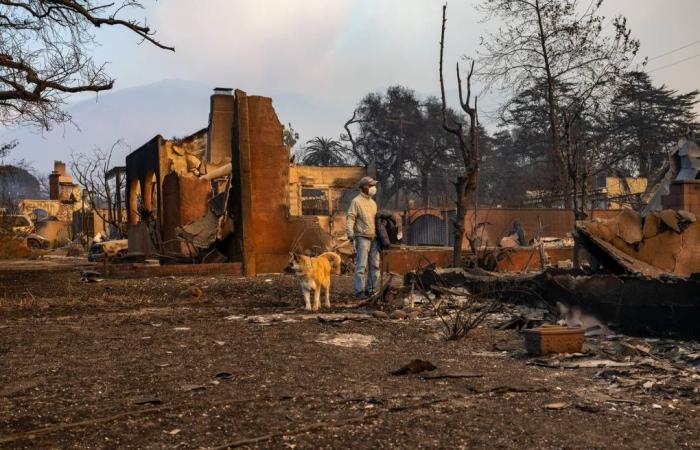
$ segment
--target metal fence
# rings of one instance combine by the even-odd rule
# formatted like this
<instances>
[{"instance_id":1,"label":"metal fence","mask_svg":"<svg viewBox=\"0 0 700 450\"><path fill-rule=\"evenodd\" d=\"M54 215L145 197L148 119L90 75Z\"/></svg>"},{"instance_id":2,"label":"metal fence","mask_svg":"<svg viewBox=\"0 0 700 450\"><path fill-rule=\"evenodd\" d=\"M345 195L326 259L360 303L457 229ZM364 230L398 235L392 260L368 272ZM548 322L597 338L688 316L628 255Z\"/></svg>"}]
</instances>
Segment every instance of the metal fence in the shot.
<instances>
[{"instance_id":1,"label":"metal fence","mask_svg":"<svg viewBox=\"0 0 700 450\"><path fill-rule=\"evenodd\" d=\"M412 221L408 227L408 245L414 245L447 246L452 246L454 241L454 235L453 235L455 211L445 211L441 213L441 217L431 214L423 214Z\"/></svg>"}]
</instances>

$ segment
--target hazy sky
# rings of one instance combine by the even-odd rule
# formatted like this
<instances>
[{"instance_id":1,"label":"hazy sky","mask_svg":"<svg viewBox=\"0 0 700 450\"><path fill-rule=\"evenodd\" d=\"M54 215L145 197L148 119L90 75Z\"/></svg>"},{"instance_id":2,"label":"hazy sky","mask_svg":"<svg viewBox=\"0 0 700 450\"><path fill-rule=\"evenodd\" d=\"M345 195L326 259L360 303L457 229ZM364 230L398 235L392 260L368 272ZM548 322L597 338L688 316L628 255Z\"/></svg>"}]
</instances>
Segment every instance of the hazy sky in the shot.
<instances>
[{"instance_id":1,"label":"hazy sky","mask_svg":"<svg viewBox=\"0 0 700 450\"><path fill-rule=\"evenodd\" d=\"M146 43L138 45L138 39L122 30L108 29L99 31L98 38L102 44L94 53L97 61L109 61L108 72L117 79L116 90L153 83L165 79L192 80L206 85L239 88L258 95L299 98L319 111L319 122L307 119L300 130L303 140L318 135L337 137L358 101L364 94L396 84L408 86L423 94L437 94L439 89L437 67L442 0L159 0L144 0L145 10L135 12L134 17L146 17L160 40L177 48L175 53L158 49ZM603 10L606 16L625 15L634 35L641 40L640 57L653 57L692 43L690 47L651 61L648 66L655 81L683 92L699 88L700 57L667 68L663 66L700 54L697 29L700 17L700 0L605 0ZM498 23L481 23L473 1L450 0L448 6L445 61L448 90L455 88L454 65L461 55L475 55L481 34ZM480 101L482 120L489 126L488 112L494 110L500 100L497 94L481 93ZM295 123L295 112L287 108L280 120ZM176 132L193 131L206 124L206 116L190 128ZM71 142L67 138L50 146L71 148ZM29 159L43 164L44 155L29 155ZM162 130L148 130L144 135L152 136ZM24 151L39 154L32 145ZM162 114L179 114L173 110Z\"/></svg>"},{"instance_id":2,"label":"hazy sky","mask_svg":"<svg viewBox=\"0 0 700 450\"><path fill-rule=\"evenodd\" d=\"M176 53L163 52L147 45L134 46L134 39L112 31L103 34L103 46L96 52L99 58L111 61L110 71L118 79L117 88L142 84L166 78L179 78L244 89L251 93L274 96L278 92L292 93L325 102L345 104L348 111L364 93L396 83L407 85L421 92L436 92L438 88L436 65L442 0L164 0L157 2L146 0L145 16L163 41L176 47ZM700 20L700 0L607 0L602 7L607 17L624 14L633 32L641 41L641 56L653 57L700 39L697 31ZM474 55L484 28L498 24L482 24L472 1L453 0L448 3L446 63L454 62L461 54ZM700 57L653 73L655 79L683 92L698 88L697 75L700 70ZM649 62L650 70L700 53L700 44ZM453 84L453 70L448 70L449 84Z\"/></svg>"}]
</instances>

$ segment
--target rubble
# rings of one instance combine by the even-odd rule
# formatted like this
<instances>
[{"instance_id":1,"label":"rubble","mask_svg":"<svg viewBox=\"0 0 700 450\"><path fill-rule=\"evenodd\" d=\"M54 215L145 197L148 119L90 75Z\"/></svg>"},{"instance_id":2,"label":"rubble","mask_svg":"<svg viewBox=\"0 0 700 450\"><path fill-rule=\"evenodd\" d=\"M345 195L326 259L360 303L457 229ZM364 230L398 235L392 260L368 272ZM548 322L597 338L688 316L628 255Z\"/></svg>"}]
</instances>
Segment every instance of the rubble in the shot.
<instances>
[{"instance_id":1,"label":"rubble","mask_svg":"<svg viewBox=\"0 0 700 450\"><path fill-rule=\"evenodd\" d=\"M526 358L525 364L557 369L578 370L592 370L591 377L604 382L607 395L589 394L589 401L573 405L578 409L594 412L599 408L589 402L593 400L604 402L638 404L638 401L623 398L627 395L645 395L652 392L665 395L669 398L684 398L696 404L700 398L700 341L665 338L637 338L612 332L602 333L599 325L584 328L592 333L586 333L584 343L580 352L554 354L536 357L528 357L525 349L519 347L499 352L493 352L493 356L521 359ZM517 321L525 327L547 322L552 323L556 321L550 309L502 303L500 310L487 316L483 325L502 330L505 322L513 324ZM485 275L481 274L473 277L484 279Z\"/></svg>"},{"instance_id":2,"label":"rubble","mask_svg":"<svg viewBox=\"0 0 700 450\"><path fill-rule=\"evenodd\" d=\"M295 314L276 313L272 314L243 316L245 315L231 315L224 318L224 320L244 320L249 323L261 325L268 325L280 323L290 323L314 320L323 323L338 323L348 321L363 321L368 320L372 317L370 314L356 313L336 313L314 314Z\"/></svg>"},{"instance_id":3,"label":"rubble","mask_svg":"<svg viewBox=\"0 0 700 450\"><path fill-rule=\"evenodd\" d=\"M344 235L344 215L349 201L356 192L357 181L368 173L365 166L344 166L324 167L295 164L290 158L290 149L283 141L283 129L270 98L248 95L243 91L217 87L212 95L208 126L182 139L165 139L158 135L128 155L126 161L127 206L129 221L129 253L158 258L163 263L237 263L245 275L279 272L284 267L290 251L336 251L347 258L353 253Z\"/></svg>"},{"instance_id":4,"label":"rubble","mask_svg":"<svg viewBox=\"0 0 700 450\"><path fill-rule=\"evenodd\" d=\"M657 276L668 274L687 277L694 273L700 272L700 224L697 220L695 214L686 211L680 212L667 209L659 212L650 211L644 219L639 213L626 208L616 217L604 220L580 221L576 223L576 243L592 256L594 265L599 264L613 274L630 274L650 276Z\"/></svg>"},{"instance_id":5,"label":"rubble","mask_svg":"<svg viewBox=\"0 0 700 450\"><path fill-rule=\"evenodd\" d=\"M586 353L576 355L554 355L547 358L532 359L529 364L558 369L598 369L592 376L607 383L607 390L611 396L610 401L621 401L615 398L628 393L648 393L652 391L666 395L672 398L685 397L696 403L699 399L700 389L698 382L700 378L700 343L696 341L683 341L667 339L648 339L640 340L623 336L615 336L609 338L601 337L586 338ZM630 348L641 348L643 352L629 353Z\"/></svg>"},{"instance_id":6,"label":"rubble","mask_svg":"<svg viewBox=\"0 0 700 450\"><path fill-rule=\"evenodd\" d=\"M635 275L590 275L580 271L551 268L538 273L497 273L476 269L443 269L427 267L420 271L406 274L405 282L410 284L414 279L427 289L434 290L436 294L445 289L465 288L474 295L498 299L503 302L534 307L547 312L545 319L550 323L557 322L563 306L568 311L578 311L578 320L585 319L589 321L584 328L597 324L614 327L629 334L660 336L676 335L692 338L700 336L700 330L697 326L700 315L700 304L697 300L700 289L700 277L685 278L669 275L650 277ZM502 320L499 326L517 328L529 323L535 325L535 321L543 318L521 315Z\"/></svg>"},{"instance_id":7,"label":"rubble","mask_svg":"<svg viewBox=\"0 0 700 450\"><path fill-rule=\"evenodd\" d=\"M199 249L209 249L215 241L217 236L217 227L220 219L210 209L203 217L194 220L176 229L177 236Z\"/></svg>"},{"instance_id":8,"label":"rubble","mask_svg":"<svg viewBox=\"0 0 700 450\"><path fill-rule=\"evenodd\" d=\"M103 281L103 279L98 277L102 276L101 275L101 273L97 271L91 270L85 270L81 272L81 276L80 281L83 282L99 282Z\"/></svg>"},{"instance_id":9,"label":"rubble","mask_svg":"<svg viewBox=\"0 0 700 450\"><path fill-rule=\"evenodd\" d=\"M692 338L700 336L700 330L697 326L700 315L700 303L697 298L700 291L700 279L669 276L649 277L630 275L573 275L568 273L544 272L537 282L542 296L550 302L560 302L580 308L586 313L614 326L629 334L660 336L674 335Z\"/></svg>"}]
</instances>

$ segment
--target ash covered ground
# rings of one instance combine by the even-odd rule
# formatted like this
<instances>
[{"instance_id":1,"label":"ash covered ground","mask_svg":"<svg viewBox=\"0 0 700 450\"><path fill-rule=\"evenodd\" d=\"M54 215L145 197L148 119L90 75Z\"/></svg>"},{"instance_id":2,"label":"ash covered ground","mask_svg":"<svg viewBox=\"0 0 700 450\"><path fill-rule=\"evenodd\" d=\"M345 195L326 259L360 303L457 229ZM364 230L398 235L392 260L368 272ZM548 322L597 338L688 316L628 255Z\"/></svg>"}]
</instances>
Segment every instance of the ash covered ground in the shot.
<instances>
[{"instance_id":1,"label":"ash covered ground","mask_svg":"<svg viewBox=\"0 0 700 450\"><path fill-rule=\"evenodd\" d=\"M6 262L0 271L0 448L351 448L660 448L700 448L700 384L695 343L627 339L636 350L625 353L601 337L587 338L585 354L537 358L525 354L519 332L494 328L507 316L507 306L459 341L445 341L440 320L425 306L417 319L392 320L372 317L372 310L354 307L348 276L334 279L332 314L318 317L303 310L297 279L276 275L248 279L225 276L130 279L109 279L96 283L82 283L77 260ZM396 376L390 373L417 358L437 366L434 371Z\"/></svg>"}]
</instances>

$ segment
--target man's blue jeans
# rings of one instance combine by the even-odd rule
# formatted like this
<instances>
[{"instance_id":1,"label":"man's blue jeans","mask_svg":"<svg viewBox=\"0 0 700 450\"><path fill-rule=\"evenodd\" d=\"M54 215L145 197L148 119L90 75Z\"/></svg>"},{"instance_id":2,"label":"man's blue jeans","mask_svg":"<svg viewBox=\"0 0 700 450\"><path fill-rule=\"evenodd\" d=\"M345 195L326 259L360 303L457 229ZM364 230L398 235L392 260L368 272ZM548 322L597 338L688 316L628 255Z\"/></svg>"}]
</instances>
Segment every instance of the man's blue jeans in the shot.
<instances>
[{"instance_id":1,"label":"man's blue jeans","mask_svg":"<svg viewBox=\"0 0 700 450\"><path fill-rule=\"evenodd\" d=\"M354 292L356 296L361 296L364 292L373 293L377 285L380 272L380 255L377 240L358 236L355 239L355 249L356 253L355 262L354 287ZM367 273L369 267L369 274Z\"/></svg>"}]
</instances>

